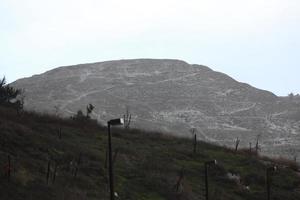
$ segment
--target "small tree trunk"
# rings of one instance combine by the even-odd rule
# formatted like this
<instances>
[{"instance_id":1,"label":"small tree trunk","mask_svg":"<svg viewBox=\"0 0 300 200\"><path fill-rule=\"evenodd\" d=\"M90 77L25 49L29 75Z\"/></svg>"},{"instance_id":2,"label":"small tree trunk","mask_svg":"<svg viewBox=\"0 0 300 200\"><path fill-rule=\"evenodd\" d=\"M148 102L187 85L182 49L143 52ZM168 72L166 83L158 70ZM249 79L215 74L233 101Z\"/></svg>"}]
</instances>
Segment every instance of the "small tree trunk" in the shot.
<instances>
[{"instance_id":1,"label":"small tree trunk","mask_svg":"<svg viewBox=\"0 0 300 200\"><path fill-rule=\"evenodd\" d=\"M76 166L75 170L74 177L76 177L78 172L81 161L81 158L82 154L80 153Z\"/></svg>"},{"instance_id":2,"label":"small tree trunk","mask_svg":"<svg viewBox=\"0 0 300 200\"><path fill-rule=\"evenodd\" d=\"M112 162L114 166L114 164L117 158L119 152L119 148L118 150L117 148L114 154Z\"/></svg>"},{"instance_id":3,"label":"small tree trunk","mask_svg":"<svg viewBox=\"0 0 300 200\"><path fill-rule=\"evenodd\" d=\"M50 173L50 166L51 168L50 163L51 165L50 161L49 159L48 164L46 178L47 185L48 185Z\"/></svg>"},{"instance_id":4,"label":"small tree trunk","mask_svg":"<svg viewBox=\"0 0 300 200\"><path fill-rule=\"evenodd\" d=\"M105 161L104 165L105 169L107 169L108 161L108 152L106 148L105 157Z\"/></svg>"},{"instance_id":5,"label":"small tree trunk","mask_svg":"<svg viewBox=\"0 0 300 200\"><path fill-rule=\"evenodd\" d=\"M257 138L255 149L255 153L258 154L259 146L259 139Z\"/></svg>"},{"instance_id":6,"label":"small tree trunk","mask_svg":"<svg viewBox=\"0 0 300 200\"><path fill-rule=\"evenodd\" d=\"M55 163L55 168L54 169L52 183L54 184L56 178L57 168L57 166L58 168L57 163Z\"/></svg>"},{"instance_id":7,"label":"small tree trunk","mask_svg":"<svg viewBox=\"0 0 300 200\"><path fill-rule=\"evenodd\" d=\"M179 193L180 191L180 186L182 186L182 182L184 178L184 169L182 168L180 172L176 183L175 186L176 193Z\"/></svg>"},{"instance_id":8,"label":"small tree trunk","mask_svg":"<svg viewBox=\"0 0 300 200\"><path fill-rule=\"evenodd\" d=\"M237 152L240 141L238 137L236 140L235 147L235 152Z\"/></svg>"},{"instance_id":9,"label":"small tree trunk","mask_svg":"<svg viewBox=\"0 0 300 200\"><path fill-rule=\"evenodd\" d=\"M196 153L197 149L197 136L195 133L194 138L194 150L193 148L194 155Z\"/></svg>"},{"instance_id":10,"label":"small tree trunk","mask_svg":"<svg viewBox=\"0 0 300 200\"><path fill-rule=\"evenodd\" d=\"M11 170L11 159L9 154L8 157L8 169L7 173L8 177L8 180L10 180Z\"/></svg>"},{"instance_id":11,"label":"small tree trunk","mask_svg":"<svg viewBox=\"0 0 300 200\"><path fill-rule=\"evenodd\" d=\"M62 128L60 126L58 131L59 135L59 139L63 138L62 137Z\"/></svg>"}]
</instances>

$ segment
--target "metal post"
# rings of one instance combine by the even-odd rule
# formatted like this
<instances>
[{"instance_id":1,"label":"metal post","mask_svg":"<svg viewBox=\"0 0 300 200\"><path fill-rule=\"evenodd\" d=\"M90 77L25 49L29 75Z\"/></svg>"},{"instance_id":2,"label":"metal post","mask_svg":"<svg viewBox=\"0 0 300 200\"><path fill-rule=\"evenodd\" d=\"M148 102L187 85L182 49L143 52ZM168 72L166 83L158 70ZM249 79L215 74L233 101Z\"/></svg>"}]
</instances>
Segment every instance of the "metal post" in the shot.
<instances>
[{"instance_id":1,"label":"metal post","mask_svg":"<svg viewBox=\"0 0 300 200\"><path fill-rule=\"evenodd\" d=\"M270 172L269 167L266 171L266 176L267 190L267 200L270 200L270 192L271 194L270 187Z\"/></svg>"},{"instance_id":2,"label":"metal post","mask_svg":"<svg viewBox=\"0 0 300 200\"><path fill-rule=\"evenodd\" d=\"M53 174L52 183L54 184L56 178L57 168L57 166L58 168L57 163L55 163L55 166Z\"/></svg>"},{"instance_id":3,"label":"metal post","mask_svg":"<svg viewBox=\"0 0 300 200\"><path fill-rule=\"evenodd\" d=\"M48 162L47 174L46 176L47 186L48 184L50 173L50 159Z\"/></svg>"},{"instance_id":4,"label":"metal post","mask_svg":"<svg viewBox=\"0 0 300 200\"><path fill-rule=\"evenodd\" d=\"M195 133L194 138L194 153L196 153L197 139L197 135Z\"/></svg>"},{"instance_id":5,"label":"metal post","mask_svg":"<svg viewBox=\"0 0 300 200\"><path fill-rule=\"evenodd\" d=\"M11 171L11 162L10 155L8 155L8 181L10 179Z\"/></svg>"},{"instance_id":6,"label":"metal post","mask_svg":"<svg viewBox=\"0 0 300 200\"><path fill-rule=\"evenodd\" d=\"M62 129L63 128L59 127L59 139L63 138L62 137Z\"/></svg>"},{"instance_id":7,"label":"metal post","mask_svg":"<svg viewBox=\"0 0 300 200\"><path fill-rule=\"evenodd\" d=\"M267 191L267 200L270 200L271 198L271 175L277 171L277 166L272 166L274 167L270 167L266 169L266 185L267 189L266 187Z\"/></svg>"},{"instance_id":8,"label":"metal post","mask_svg":"<svg viewBox=\"0 0 300 200\"><path fill-rule=\"evenodd\" d=\"M211 165L217 165L217 160L210 160L212 161L208 161L204 163L205 169L205 187L206 191L205 194L206 200L210 199L209 198L209 194L208 181L208 167Z\"/></svg>"},{"instance_id":9,"label":"metal post","mask_svg":"<svg viewBox=\"0 0 300 200\"><path fill-rule=\"evenodd\" d=\"M110 192L110 200L114 200L114 189L113 174L112 157L112 146L111 141L110 122L108 122L108 142L109 164L109 176Z\"/></svg>"},{"instance_id":10,"label":"metal post","mask_svg":"<svg viewBox=\"0 0 300 200\"><path fill-rule=\"evenodd\" d=\"M210 199L209 198L209 197L208 194L209 196L208 192L209 194L208 189L208 164L205 163L205 185L206 193L205 194L206 200Z\"/></svg>"}]
</instances>

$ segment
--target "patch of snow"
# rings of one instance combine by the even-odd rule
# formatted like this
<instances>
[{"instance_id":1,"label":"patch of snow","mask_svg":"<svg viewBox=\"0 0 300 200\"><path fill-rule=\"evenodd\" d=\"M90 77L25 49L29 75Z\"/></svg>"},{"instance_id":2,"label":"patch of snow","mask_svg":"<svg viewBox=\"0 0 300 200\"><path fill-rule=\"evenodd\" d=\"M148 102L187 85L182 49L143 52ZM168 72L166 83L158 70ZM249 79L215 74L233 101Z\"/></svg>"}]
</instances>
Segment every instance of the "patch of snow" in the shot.
<instances>
[{"instance_id":1,"label":"patch of snow","mask_svg":"<svg viewBox=\"0 0 300 200\"><path fill-rule=\"evenodd\" d=\"M272 118L275 117L279 117L277 116L283 115L289 112L287 111L282 111L284 112L280 112L272 114Z\"/></svg>"},{"instance_id":2,"label":"patch of snow","mask_svg":"<svg viewBox=\"0 0 300 200\"><path fill-rule=\"evenodd\" d=\"M85 70L84 73L83 72L80 76L80 78L79 82L81 83L85 81L92 73L88 70Z\"/></svg>"},{"instance_id":3,"label":"patch of snow","mask_svg":"<svg viewBox=\"0 0 300 200\"><path fill-rule=\"evenodd\" d=\"M159 119L173 123L174 122L193 122L197 120L199 120L199 118L205 118L205 114L197 110L176 110L172 111L164 111L152 113L155 118Z\"/></svg>"},{"instance_id":4,"label":"patch of snow","mask_svg":"<svg viewBox=\"0 0 300 200\"><path fill-rule=\"evenodd\" d=\"M123 75L130 78L133 78L141 76L148 76L149 77L153 75L150 73L135 72L131 72L133 73L127 73Z\"/></svg>"},{"instance_id":5,"label":"patch of snow","mask_svg":"<svg viewBox=\"0 0 300 200\"><path fill-rule=\"evenodd\" d=\"M222 124L225 130L229 130L240 131L251 131L249 129L237 126L233 125L226 124Z\"/></svg>"},{"instance_id":6,"label":"patch of snow","mask_svg":"<svg viewBox=\"0 0 300 200\"><path fill-rule=\"evenodd\" d=\"M239 112L250 110L251 109L256 107L254 106L258 105L255 103L254 102L251 106L238 109L232 110L234 111L227 112L227 114L233 114Z\"/></svg>"},{"instance_id":7,"label":"patch of snow","mask_svg":"<svg viewBox=\"0 0 300 200\"><path fill-rule=\"evenodd\" d=\"M160 80L162 81L150 82L146 82L146 84L156 84L172 81L183 80L185 78L194 76L200 73L198 72L194 73L193 73L178 77L168 79Z\"/></svg>"},{"instance_id":8,"label":"patch of snow","mask_svg":"<svg viewBox=\"0 0 300 200\"><path fill-rule=\"evenodd\" d=\"M236 90L232 89L228 89L225 91L218 91L215 93L219 96L225 97L234 92Z\"/></svg>"}]
</instances>

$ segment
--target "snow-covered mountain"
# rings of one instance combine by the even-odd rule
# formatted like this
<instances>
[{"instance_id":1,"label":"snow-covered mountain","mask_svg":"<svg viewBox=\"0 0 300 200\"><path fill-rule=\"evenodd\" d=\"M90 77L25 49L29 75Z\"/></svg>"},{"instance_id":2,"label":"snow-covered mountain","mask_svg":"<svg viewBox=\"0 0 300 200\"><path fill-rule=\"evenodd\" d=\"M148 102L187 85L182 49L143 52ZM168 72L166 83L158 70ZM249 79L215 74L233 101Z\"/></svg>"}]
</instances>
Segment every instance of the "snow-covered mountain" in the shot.
<instances>
[{"instance_id":1,"label":"snow-covered mountain","mask_svg":"<svg viewBox=\"0 0 300 200\"><path fill-rule=\"evenodd\" d=\"M62 67L28 78L18 80L11 85L25 90L26 101L25 108L45 112L58 112L66 116L75 114L79 109L84 111L89 102L95 106L93 117L104 123L111 118L123 116L127 106L132 116L132 126L145 129L164 131L183 136L190 136L189 131L192 127L196 128L200 139L233 146L235 138L240 137L242 146L248 146L250 142L254 145L256 137L259 136L262 143L262 149L265 153L277 155L281 154L291 156L300 151L296 147L300 140L300 111L299 102L293 102L279 97L267 91L257 89L247 84L238 82L226 75L201 65L191 65L181 60L138 59L134 60L121 60Z\"/></svg>"}]
</instances>

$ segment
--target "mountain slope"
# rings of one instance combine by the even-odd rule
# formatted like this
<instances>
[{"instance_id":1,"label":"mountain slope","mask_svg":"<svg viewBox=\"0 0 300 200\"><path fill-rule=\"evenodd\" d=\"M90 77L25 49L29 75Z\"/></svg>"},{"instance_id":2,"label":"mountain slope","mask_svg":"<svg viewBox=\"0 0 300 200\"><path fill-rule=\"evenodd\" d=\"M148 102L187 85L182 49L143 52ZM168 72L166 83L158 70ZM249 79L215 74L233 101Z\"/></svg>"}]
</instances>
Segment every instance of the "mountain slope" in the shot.
<instances>
[{"instance_id":1,"label":"mountain slope","mask_svg":"<svg viewBox=\"0 0 300 200\"><path fill-rule=\"evenodd\" d=\"M87 104L92 103L95 107L94 117L104 123L111 118L124 115L126 106L131 111L133 121L132 126L145 129L176 133L178 135L187 136L190 128L195 127L199 132L201 139L228 145L232 145L233 141L236 137L242 138L241 145L247 146L250 142L254 143L258 134L265 146L264 150L270 153L275 151L268 148L274 139L281 146L295 146L299 141L298 132L300 128L297 120L284 121L280 114L289 110L283 108L280 98L269 92L257 89L247 84L238 82L223 73L216 72L205 66L197 65L191 65L183 61L174 60L138 59L136 60L124 60L60 67L42 74L16 81L13 86L26 89L26 108L44 112L44 111L54 113L57 107L64 116L75 114L80 109L85 109ZM292 136L290 141L282 140Z\"/></svg>"}]
</instances>

